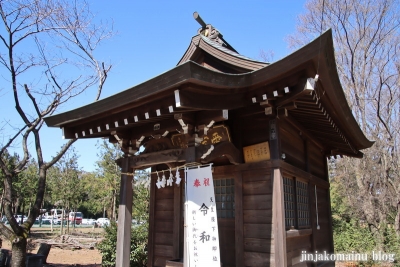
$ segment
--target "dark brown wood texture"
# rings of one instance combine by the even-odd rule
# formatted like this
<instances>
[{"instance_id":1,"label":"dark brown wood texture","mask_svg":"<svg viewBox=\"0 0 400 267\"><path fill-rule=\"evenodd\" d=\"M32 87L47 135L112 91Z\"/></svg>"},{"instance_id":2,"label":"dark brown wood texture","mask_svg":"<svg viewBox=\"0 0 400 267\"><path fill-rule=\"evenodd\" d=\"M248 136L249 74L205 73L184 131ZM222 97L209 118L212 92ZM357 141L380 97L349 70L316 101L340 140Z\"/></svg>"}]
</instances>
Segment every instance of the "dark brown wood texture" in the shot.
<instances>
[{"instance_id":1,"label":"dark brown wood texture","mask_svg":"<svg viewBox=\"0 0 400 267\"><path fill-rule=\"evenodd\" d=\"M300 262L301 258L301 255L302 251L307 251L308 253L312 253L311 246L311 235L309 234L305 234L307 235L302 235L297 237L287 238L286 242L287 252L287 266L312 266L311 263L305 264L307 263L302 263Z\"/></svg>"},{"instance_id":2,"label":"dark brown wood texture","mask_svg":"<svg viewBox=\"0 0 400 267\"><path fill-rule=\"evenodd\" d=\"M272 228L272 195L271 174L268 169L249 169L251 170L242 171L243 183L243 231L244 253L244 261L243 266L269 266L273 257L274 250Z\"/></svg>"},{"instance_id":3,"label":"dark brown wood texture","mask_svg":"<svg viewBox=\"0 0 400 267\"><path fill-rule=\"evenodd\" d=\"M298 170L291 165L285 164L282 165L283 175L293 177L308 182L309 186L310 219L311 228L303 230L287 231L286 245L287 257L287 266L314 266L310 263L299 262L301 251L307 251L311 252L316 251L323 251L332 252L333 250L330 207L329 198L329 184L325 181L326 177L326 168L324 168L318 178L306 172ZM317 184L318 214L318 222L320 226L320 230L317 229L317 218L315 194L315 184Z\"/></svg>"},{"instance_id":4,"label":"dark brown wood texture","mask_svg":"<svg viewBox=\"0 0 400 267\"><path fill-rule=\"evenodd\" d=\"M240 132L242 139L243 146L247 146L269 141L269 127L268 129L269 118L263 114L257 114L253 115L241 117L242 124L241 127ZM256 112L260 110L258 106L257 106L253 112ZM235 135L235 132L231 133ZM263 109L260 111L263 112ZM240 117L240 114L237 116Z\"/></svg>"},{"instance_id":5,"label":"dark brown wood texture","mask_svg":"<svg viewBox=\"0 0 400 267\"><path fill-rule=\"evenodd\" d=\"M310 170L310 173L322 179L326 180L327 176L325 172L325 165L326 157L323 153L316 145L311 142L309 142L307 147L308 151L308 158Z\"/></svg>"},{"instance_id":6,"label":"dark brown wood texture","mask_svg":"<svg viewBox=\"0 0 400 267\"><path fill-rule=\"evenodd\" d=\"M317 246L318 251L325 251L330 252L333 250L331 246L331 240L332 236L330 226L330 212L329 205L330 205L328 196L329 192L329 189L324 189L317 187L317 191L318 213L318 222L320 229L315 232L316 248ZM313 203L314 210L315 208L315 200Z\"/></svg>"},{"instance_id":7,"label":"dark brown wood texture","mask_svg":"<svg viewBox=\"0 0 400 267\"><path fill-rule=\"evenodd\" d=\"M281 168L282 174L300 179L309 183L311 228L297 231L286 231L286 254L287 266L308 266L298 261L302 250L332 251L332 238L329 215L328 182L281 160L270 160L261 162L236 165L231 165L214 167L213 179L235 178L235 219L219 219L219 228L221 259L223 266L275 266L275 244L279 240L275 240L272 210L272 186L271 173L274 168ZM154 176L152 182L150 210L150 228L149 257L153 257L148 266L164 266L166 259L172 259L181 258L183 249L182 193L181 188L174 187L159 189L155 189ZM320 230L316 230L315 198L313 194L314 184L318 184L317 190L318 196L318 211Z\"/></svg>"},{"instance_id":8,"label":"dark brown wood texture","mask_svg":"<svg viewBox=\"0 0 400 267\"><path fill-rule=\"evenodd\" d=\"M175 220L174 215L174 209L175 205L174 202L180 202L174 198L174 187L167 187L153 190L155 196L154 199L154 218L153 222L154 227L153 240L153 265L154 267L158 266L163 267L165 266L165 261L169 259L176 259L179 255L179 248L175 247L179 245L179 231L175 230L179 226L174 225ZM175 242L174 234L178 236L178 240Z\"/></svg>"},{"instance_id":9,"label":"dark brown wood texture","mask_svg":"<svg viewBox=\"0 0 400 267\"><path fill-rule=\"evenodd\" d=\"M281 152L285 154L285 162L286 162L294 166L303 170L306 170L306 156L303 137L298 130L291 125L284 119L280 121L280 128Z\"/></svg>"}]
</instances>

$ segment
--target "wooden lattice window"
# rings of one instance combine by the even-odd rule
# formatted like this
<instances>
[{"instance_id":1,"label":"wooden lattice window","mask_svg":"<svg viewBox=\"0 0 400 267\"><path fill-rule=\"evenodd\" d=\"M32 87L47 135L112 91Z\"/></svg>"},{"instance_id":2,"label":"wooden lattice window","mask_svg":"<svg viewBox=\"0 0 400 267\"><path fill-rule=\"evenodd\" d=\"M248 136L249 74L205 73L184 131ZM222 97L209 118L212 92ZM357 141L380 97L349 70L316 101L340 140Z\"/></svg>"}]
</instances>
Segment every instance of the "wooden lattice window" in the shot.
<instances>
[{"instance_id":1,"label":"wooden lattice window","mask_svg":"<svg viewBox=\"0 0 400 267\"><path fill-rule=\"evenodd\" d=\"M287 229L300 228L306 228L310 226L309 196L308 187L308 183L293 178L283 177L284 191L284 196L285 218L285 225Z\"/></svg>"},{"instance_id":2,"label":"wooden lattice window","mask_svg":"<svg viewBox=\"0 0 400 267\"><path fill-rule=\"evenodd\" d=\"M309 226L310 226L310 220L309 201L308 184L304 182L297 180L296 183L297 205L297 210L298 226L299 228L303 228Z\"/></svg>"},{"instance_id":3,"label":"wooden lattice window","mask_svg":"<svg viewBox=\"0 0 400 267\"><path fill-rule=\"evenodd\" d=\"M296 223L295 224L296 218L296 213L295 204L296 206L295 199L295 193L294 180L290 178L285 177L283 178L284 190L284 197L285 217L285 224L286 228L290 228L295 227Z\"/></svg>"},{"instance_id":4,"label":"wooden lattice window","mask_svg":"<svg viewBox=\"0 0 400 267\"><path fill-rule=\"evenodd\" d=\"M217 212L217 218L233 218L235 217L234 186L234 179L229 178L227 179L218 179L214 180L214 189L216 202Z\"/></svg>"}]
</instances>

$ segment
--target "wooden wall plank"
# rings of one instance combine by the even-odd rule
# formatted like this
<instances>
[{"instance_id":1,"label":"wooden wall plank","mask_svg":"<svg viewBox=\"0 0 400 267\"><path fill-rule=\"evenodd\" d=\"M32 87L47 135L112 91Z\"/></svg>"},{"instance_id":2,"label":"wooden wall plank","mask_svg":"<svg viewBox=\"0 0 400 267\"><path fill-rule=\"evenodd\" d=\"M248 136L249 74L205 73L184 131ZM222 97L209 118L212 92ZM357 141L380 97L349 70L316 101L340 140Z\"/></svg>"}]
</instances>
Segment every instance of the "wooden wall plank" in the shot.
<instances>
[{"instance_id":1,"label":"wooden wall plank","mask_svg":"<svg viewBox=\"0 0 400 267\"><path fill-rule=\"evenodd\" d=\"M306 251L311 252L309 249L303 248L305 249L298 249L287 253L288 266L294 266L300 264L305 264L306 267L307 265L307 263L305 262L301 262L301 257L302 251ZM308 264L311 265L312 265L312 263Z\"/></svg>"},{"instance_id":2,"label":"wooden wall plank","mask_svg":"<svg viewBox=\"0 0 400 267\"><path fill-rule=\"evenodd\" d=\"M243 183L253 182L260 181L271 181L270 176L270 170L266 168L266 165L263 169L259 169L249 168L249 170L242 171Z\"/></svg>"},{"instance_id":3,"label":"wooden wall plank","mask_svg":"<svg viewBox=\"0 0 400 267\"><path fill-rule=\"evenodd\" d=\"M174 241L172 233L156 233L154 239L154 243L158 245L168 245L172 246Z\"/></svg>"},{"instance_id":4,"label":"wooden wall plank","mask_svg":"<svg viewBox=\"0 0 400 267\"><path fill-rule=\"evenodd\" d=\"M325 165L324 160L325 162L326 158L315 144L311 142L308 142L308 148L307 146L308 152L308 157L310 169L310 173L314 175L319 177L324 180L326 179L325 172Z\"/></svg>"},{"instance_id":5,"label":"wooden wall plank","mask_svg":"<svg viewBox=\"0 0 400 267\"><path fill-rule=\"evenodd\" d=\"M274 253L274 249L273 242L271 239L249 238L245 238L244 241L244 251L251 252L273 253Z\"/></svg>"},{"instance_id":6,"label":"wooden wall plank","mask_svg":"<svg viewBox=\"0 0 400 267\"><path fill-rule=\"evenodd\" d=\"M172 220L170 221L155 221L154 226L154 233L173 233L173 222Z\"/></svg>"},{"instance_id":7,"label":"wooden wall plank","mask_svg":"<svg viewBox=\"0 0 400 267\"><path fill-rule=\"evenodd\" d=\"M174 199L172 198L170 199L157 199L155 204L155 208L156 212L159 211L173 211L174 209Z\"/></svg>"},{"instance_id":8,"label":"wooden wall plank","mask_svg":"<svg viewBox=\"0 0 400 267\"><path fill-rule=\"evenodd\" d=\"M164 199L173 199L174 197L174 188L177 186L169 187L170 186L158 189L157 188L156 194L156 198L157 200Z\"/></svg>"},{"instance_id":9,"label":"wooden wall plank","mask_svg":"<svg viewBox=\"0 0 400 267\"><path fill-rule=\"evenodd\" d=\"M329 189L321 188L317 186L317 190L318 212L318 222L320 229L314 231L315 250L322 251L327 250L325 251L331 252L333 251L332 238L332 233L330 224L331 220L330 207L329 198L328 200ZM313 199L313 206L315 210L315 196Z\"/></svg>"},{"instance_id":10,"label":"wooden wall plank","mask_svg":"<svg viewBox=\"0 0 400 267\"><path fill-rule=\"evenodd\" d=\"M244 210L243 213L243 222L247 224L271 224L272 222L272 209L268 209L270 210Z\"/></svg>"},{"instance_id":11,"label":"wooden wall plank","mask_svg":"<svg viewBox=\"0 0 400 267\"><path fill-rule=\"evenodd\" d=\"M244 238L264 238L268 239L269 238L273 238L272 225L273 224L244 224L243 229L244 234Z\"/></svg>"},{"instance_id":12,"label":"wooden wall plank","mask_svg":"<svg viewBox=\"0 0 400 267\"><path fill-rule=\"evenodd\" d=\"M243 195L254 195L271 194L272 192L271 184L270 180L265 180L263 181L257 181L249 182L245 181L243 184Z\"/></svg>"},{"instance_id":13,"label":"wooden wall plank","mask_svg":"<svg viewBox=\"0 0 400 267\"><path fill-rule=\"evenodd\" d=\"M236 254L235 245L236 241L235 224L235 218L228 218L226 219L218 219L218 229L220 248L220 253L221 261L225 267L225 265L235 265L236 259L235 260Z\"/></svg>"},{"instance_id":14,"label":"wooden wall plank","mask_svg":"<svg viewBox=\"0 0 400 267\"><path fill-rule=\"evenodd\" d=\"M248 196L243 196L243 209L246 210L263 210L272 209L272 203L271 205L272 199L272 195L246 195Z\"/></svg>"},{"instance_id":15,"label":"wooden wall plank","mask_svg":"<svg viewBox=\"0 0 400 267\"><path fill-rule=\"evenodd\" d=\"M155 256L154 263L154 267L165 267L166 263L166 260L172 260L170 259L172 258L168 257Z\"/></svg>"},{"instance_id":16,"label":"wooden wall plank","mask_svg":"<svg viewBox=\"0 0 400 267\"><path fill-rule=\"evenodd\" d=\"M306 163L305 152L304 141L298 130L295 128L285 120L281 120L280 123L280 134L281 148L281 152L284 153L286 157L284 161L303 170L307 169L306 168Z\"/></svg>"},{"instance_id":17,"label":"wooden wall plank","mask_svg":"<svg viewBox=\"0 0 400 267\"><path fill-rule=\"evenodd\" d=\"M286 247L288 252L295 251L302 249L307 250L305 249L311 248L310 235L305 235L307 236L301 236L297 237L289 238L286 239Z\"/></svg>"},{"instance_id":18,"label":"wooden wall plank","mask_svg":"<svg viewBox=\"0 0 400 267\"><path fill-rule=\"evenodd\" d=\"M170 257L168 258L173 259L173 246L165 245L159 245L155 244L154 247L155 247L154 252L155 255L157 256L166 257Z\"/></svg>"},{"instance_id":19,"label":"wooden wall plank","mask_svg":"<svg viewBox=\"0 0 400 267\"><path fill-rule=\"evenodd\" d=\"M270 254L266 253L254 252L244 252L244 257L245 261L244 262L244 266L250 266L248 267L259 266L266 266L264 267L271 266L276 266L273 260L271 259L270 258Z\"/></svg>"},{"instance_id":20,"label":"wooden wall plank","mask_svg":"<svg viewBox=\"0 0 400 267\"><path fill-rule=\"evenodd\" d=\"M156 220L171 220L173 218L174 212L175 211L169 210L157 210L154 215Z\"/></svg>"}]
</instances>

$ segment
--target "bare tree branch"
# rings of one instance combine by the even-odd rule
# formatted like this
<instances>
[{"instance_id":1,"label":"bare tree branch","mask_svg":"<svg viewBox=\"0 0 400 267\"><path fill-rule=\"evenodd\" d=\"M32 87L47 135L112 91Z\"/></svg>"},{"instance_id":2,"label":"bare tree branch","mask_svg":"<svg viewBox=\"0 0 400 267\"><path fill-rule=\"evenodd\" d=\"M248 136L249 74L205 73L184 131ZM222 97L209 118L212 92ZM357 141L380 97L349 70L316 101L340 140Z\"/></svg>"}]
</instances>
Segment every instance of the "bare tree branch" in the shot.
<instances>
[{"instance_id":1,"label":"bare tree branch","mask_svg":"<svg viewBox=\"0 0 400 267\"><path fill-rule=\"evenodd\" d=\"M23 122L11 122L7 127L7 131L13 132L7 142L0 147L0 170L5 175L4 182L4 210L11 227L10 231L0 223L0 233L8 237L13 244L13 258L13 266L25 266L26 237L38 214L43 201L46 182L47 170L59 160L76 140L69 141L63 147L50 161L46 162L43 150L40 131L44 123L43 118L54 113L60 105L77 96L86 90L97 85L96 100L99 98L111 67L97 60L95 53L96 47L104 40L113 36L104 24L96 25L92 21L94 17L86 1L82 0L71 1L65 0L12 0L4 1L0 0L0 21L5 29L0 36L0 44L3 48L0 57L0 64L4 65L9 74L9 88L15 104L15 113L19 115ZM35 200L27 222L19 226L14 218L12 209L13 201L12 197L13 181L19 173L23 172L29 161L31 153L37 158L38 172L38 184ZM3 156L8 148L14 146L22 148L22 158L17 160L14 165L8 166ZM33 135L34 145L28 143ZM26 82L27 77L35 77L30 81ZM21 88L24 92L20 93Z\"/></svg>"},{"instance_id":2,"label":"bare tree branch","mask_svg":"<svg viewBox=\"0 0 400 267\"><path fill-rule=\"evenodd\" d=\"M71 146L73 144L78 140L76 139L70 139L62 148L53 159L45 164L45 169L47 169L54 165L65 153Z\"/></svg>"}]
</instances>

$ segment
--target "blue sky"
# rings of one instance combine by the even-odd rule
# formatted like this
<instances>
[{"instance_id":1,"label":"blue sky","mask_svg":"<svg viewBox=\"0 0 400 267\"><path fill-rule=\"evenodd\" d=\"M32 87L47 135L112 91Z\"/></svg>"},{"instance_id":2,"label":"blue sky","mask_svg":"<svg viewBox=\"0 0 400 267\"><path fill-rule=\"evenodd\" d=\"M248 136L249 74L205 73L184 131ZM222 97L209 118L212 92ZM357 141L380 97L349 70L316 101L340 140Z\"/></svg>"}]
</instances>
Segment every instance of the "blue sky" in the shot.
<instances>
[{"instance_id":1,"label":"blue sky","mask_svg":"<svg viewBox=\"0 0 400 267\"><path fill-rule=\"evenodd\" d=\"M251 58L260 60L260 50L274 52L273 62L291 53L284 37L295 32L297 15L304 12L305 1L286 0L276 1L261 0L199 1L172 1L156 0L138 1L116 0L112 1L98 0L89 0L92 9L97 15L98 19L114 21L114 29L117 33L112 39L105 41L97 52L97 58L114 65L106 83L102 98L106 97L136 85L169 70L174 68L186 50L192 37L197 34L197 30L200 26L193 18L193 12L197 11L206 23L213 24L223 35L225 40L241 54ZM96 140L79 140L75 144L76 151L80 155L79 164L86 171L94 171L97 158ZM45 126L42 138L45 159L50 159L63 144L61 129L56 128L50 129ZM59 112L70 110L89 103L94 99L93 89L65 105ZM0 93L0 107L1 121L10 116L6 111L7 106L4 102L6 95ZM5 86L0 86L4 90Z\"/></svg>"}]
</instances>

